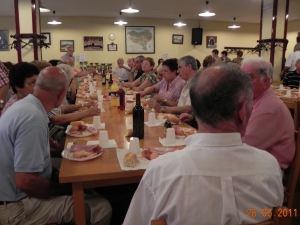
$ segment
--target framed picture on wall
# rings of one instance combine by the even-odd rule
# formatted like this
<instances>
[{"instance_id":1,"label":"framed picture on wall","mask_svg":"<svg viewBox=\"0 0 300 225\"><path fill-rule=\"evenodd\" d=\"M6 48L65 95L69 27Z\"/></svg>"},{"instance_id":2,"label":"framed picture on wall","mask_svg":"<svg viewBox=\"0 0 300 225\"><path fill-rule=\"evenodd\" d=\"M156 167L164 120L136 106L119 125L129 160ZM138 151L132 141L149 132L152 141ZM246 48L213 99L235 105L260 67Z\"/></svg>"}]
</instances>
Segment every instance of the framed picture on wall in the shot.
<instances>
[{"instance_id":1,"label":"framed picture on wall","mask_svg":"<svg viewBox=\"0 0 300 225\"><path fill-rule=\"evenodd\" d=\"M183 37L185 36L177 34L173 34L172 37L172 44L183 44Z\"/></svg>"},{"instance_id":2,"label":"framed picture on wall","mask_svg":"<svg viewBox=\"0 0 300 225\"><path fill-rule=\"evenodd\" d=\"M151 54L155 53L155 27L153 26L126 26L125 29L125 36L126 54Z\"/></svg>"},{"instance_id":3,"label":"framed picture on wall","mask_svg":"<svg viewBox=\"0 0 300 225\"><path fill-rule=\"evenodd\" d=\"M209 48L217 48L217 36L206 36L206 47Z\"/></svg>"},{"instance_id":4,"label":"framed picture on wall","mask_svg":"<svg viewBox=\"0 0 300 225\"><path fill-rule=\"evenodd\" d=\"M8 30L0 30L0 51L8 51L9 49L9 35Z\"/></svg>"},{"instance_id":5,"label":"framed picture on wall","mask_svg":"<svg viewBox=\"0 0 300 225\"><path fill-rule=\"evenodd\" d=\"M51 45L51 37L49 32L44 32L46 33L42 33L40 34L46 37L46 39L44 39L44 43L50 45Z\"/></svg>"},{"instance_id":6,"label":"framed picture on wall","mask_svg":"<svg viewBox=\"0 0 300 225\"><path fill-rule=\"evenodd\" d=\"M108 51L117 51L117 44L108 44L107 47L108 47Z\"/></svg>"},{"instance_id":7,"label":"framed picture on wall","mask_svg":"<svg viewBox=\"0 0 300 225\"><path fill-rule=\"evenodd\" d=\"M84 51L103 51L103 37L101 36L84 36Z\"/></svg>"},{"instance_id":8,"label":"framed picture on wall","mask_svg":"<svg viewBox=\"0 0 300 225\"><path fill-rule=\"evenodd\" d=\"M74 51L75 50L74 45L74 40L60 40L60 52L66 52L68 47L73 47Z\"/></svg>"}]
</instances>

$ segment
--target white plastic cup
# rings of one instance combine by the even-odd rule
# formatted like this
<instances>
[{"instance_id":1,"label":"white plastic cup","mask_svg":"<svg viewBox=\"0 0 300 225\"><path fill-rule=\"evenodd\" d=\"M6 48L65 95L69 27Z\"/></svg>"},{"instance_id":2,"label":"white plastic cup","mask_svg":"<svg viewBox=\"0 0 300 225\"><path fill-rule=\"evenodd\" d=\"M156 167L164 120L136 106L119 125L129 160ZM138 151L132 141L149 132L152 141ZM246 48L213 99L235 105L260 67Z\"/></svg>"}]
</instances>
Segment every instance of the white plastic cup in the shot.
<instances>
[{"instance_id":1,"label":"white plastic cup","mask_svg":"<svg viewBox=\"0 0 300 225\"><path fill-rule=\"evenodd\" d=\"M175 134L175 129L173 128L167 128L166 132L166 136L165 143L168 144L172 144L176 141Z\"/></svg>"},{"instance_id":2,"label":"white plastic cup","mask_svg":"<svg viewBox=\"0 0 300 225\"><path fill-rule=\"evenodd\" d=\"M86 79L84 79L84 83L87 83L88 80Z\"/></svg>"},{"instance_id":3,"label":"white plastic cup","mask_svg":"<svg viewBox=\"0 0 300 225\"><path fill-rule=\"evenodd\" d=\"M93 86L96 87L97 83L97 81L93 81Z\"/></svg>"},{"instance_id":4,"label":"white plastic cup","mask_svg":"<svg viewBox=\"0 0 300 225\"><path fill-rule=\"evenodd\" d=\"M286 95L287 97L291 97L291 90L289 90L291 89L287 90Z\"/></svg>"},{"instance_id":5,"label":"white plastic cup","mask_svg":"<svg viewBox=\"0 0 300 225\"><path fill-rule=\"evenodd\" d=\"M108 147L109 145L108 132L105 130L101 130L99 133L99 143L100 147Z\"/></svg>"},{"instance_id":6,"label":"white plastic cup","mask_svg":"<svg viewBox=\"0 0 300 225\"><path fill-rule=\"evenodd\" d=\"M98 96L102 94L102 90L97 90L97 94Z\"/></svg>"},{"instance_id":7,"label":"white plastic cup","mask_svg":"<svg viewBox=\"0 0 300 225\"><path fill-rule=\"evenodd\" d=\"M280 90L283 90L284 88L282 84L280 84L279 87Z\"/></svg>"},{"instance_id":8,"label":"white plastic cup","mask_svg":"<svg viewBox=\"0 0 300 225\"><path fill-rule=\"evenodd\" d=\"M131 137L130 139L129 152L133 152L134 153L138 156L141 156L140 148L139 139L136 137Z\"/></svg>"},{"instance_id":9,"label":"white plastic cup","mask_svg":"<svg viewBox=\"0 0 300 225\"><path fill-rule=\"evenodd\" d=\"M103 102L101 101L102 102L98 101L98 107L99 109L103 109Z\"/></svg>"},{"instance_id":10,"label":"white plastic cup","mask_svg":"<svg viewBox=\"0 0 300 225\"><path fill-rule=\"evenodd\" d=\"M100 116L94 116L93 119L93 127L97 129L101 129L101 120Z\"/></svg>"},{"instance_id":11,"label":"white plastic cup","mask_svg":"<svg viewBox=\"0 0 300 225\"><path fill-rule=\"evenodd\" d=\"M148 125L151 126L155 126L156 122L155 113L154 112L150 112L148 118Z\"/></svg>"}]
</instances>

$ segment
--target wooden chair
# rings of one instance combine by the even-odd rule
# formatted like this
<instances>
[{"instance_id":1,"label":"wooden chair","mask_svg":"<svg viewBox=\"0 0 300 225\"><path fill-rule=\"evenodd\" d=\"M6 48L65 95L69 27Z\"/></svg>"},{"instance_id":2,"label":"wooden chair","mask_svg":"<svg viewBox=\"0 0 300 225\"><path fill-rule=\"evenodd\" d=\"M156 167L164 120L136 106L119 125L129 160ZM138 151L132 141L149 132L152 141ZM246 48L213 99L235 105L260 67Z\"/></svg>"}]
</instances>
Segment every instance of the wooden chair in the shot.
<instances>
[{"instance_id":1,"label":"wooden chair","mask_svg":"<svg viewBox=\"0 0 300 225\"><path fill-rule=\"evenodd\" d=\"M298 131L299 127L299 101L294 99L286 98L281 98L281 99L287 107L288 109L293 110L293 116L295 131Z\"/></svg>"},{"instance_id":2,"label":"wooden chair","mask_svg":"<svg viewBox=\"0 0 300 225\"><path fill-rule=\"evenodd\" d=\"M298 133L296 132L295 131L295 136L296 148L295 155L292 163L290 167L288 168L289 172L289 173L286 180L287 180L285 187L284 200L284 207L285 205L288 209L292 209L294 201L296 188L299 176L300 170L300 138L299 134L300 129L299 128Z\"/></svg>"}]
</instances>

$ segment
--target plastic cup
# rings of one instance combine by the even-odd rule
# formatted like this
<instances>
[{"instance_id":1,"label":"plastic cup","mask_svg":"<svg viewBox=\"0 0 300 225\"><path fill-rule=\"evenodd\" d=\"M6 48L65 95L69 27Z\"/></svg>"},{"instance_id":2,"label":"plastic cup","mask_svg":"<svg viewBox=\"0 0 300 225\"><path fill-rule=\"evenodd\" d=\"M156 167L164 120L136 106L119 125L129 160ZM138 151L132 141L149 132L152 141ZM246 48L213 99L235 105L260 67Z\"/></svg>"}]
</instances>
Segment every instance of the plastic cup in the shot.
<instances>
[{"instance_id":1,"label":"plastic cup","mask_svg":"<svg viewBox=\"0 0 300 225\"><path fill-rule=\"evenodd\" d=\"M291 90L287 90L286 95L287 97L291 97Z\"/></svg>"},{"instance_id":2,"label":"plastic cup","mask_svg":"<svg viewBox=\"0 0 300 225\"><path fill-rule=\"evenodd\" d=\"M102 90L97 90L97 95L101 95L102 94Z\"/></svg>"},{"instance_id":3,"label":"plastic cup","mask_svg":"<svg viewBox=\"0 0 300 225\"><path fill-rule=\"evenodd\" d=\"M175 143L176 140L175 135L175 129L173 128L167 128L166 135L165 143L167 144L171 144Z\"/></svg>"},{"instance_id":4,"label":"plastic cup","mask_svg":"<svg viewBox=\"0 0 300 225\"><path fill-rule=\"evenodd\" d=\"M155 112L154 114L154 112L150 112L148 118L148 125L153 126L156 124Z\"/></svg>"},{"instance_id":5,"label":"plastic cup","mask_svg":"<svg viewBox=\"0 0 300 225\"><path fill-rule=\"evenodd\" d=\"M280 90L283 90L284 88L282 84L280 84L279 87Z\"/></svg>"},{"instance_id":6,"label":"plastic cup","mask_svg":"<svg viewBox=\"0 0 300 225\"><path fill-rule=\"evenodd\" d=\"M97 129L100 129L101 127L101 121L100 116L94 116L93 119L93 127Z\"/></svg>"},{"instance_id":7,"label":"plastic cup","mask_svg":"<svg viewBox=\"0 0 300 225\"><path fill-rule=\"evenodd\" d=\"M99 143L100 147L108 147L109 145L108 132L105 130L101 130L99 133Z\"/></svg>"},{"instance_id":8,"label":"plastic cup","mask_svg":"<svg viewBox=\"0 0 300 225\"><path fill-rule=\"evenodd\" d=\"M138 156L141 156L140 149L139 139L136 137L131 137L130 139L129 152L133 152L134 153Z\"/></svg>"},{"instance_id":9,"label":"plastic cup","mask_svg":"<svg viewBox=\"0 0 300 225\"><path fill-rule=\"evenodd\" d=\"M93 81L93 86L96 87L97 83L97 81Z\"/></svg>"}]
</instances>

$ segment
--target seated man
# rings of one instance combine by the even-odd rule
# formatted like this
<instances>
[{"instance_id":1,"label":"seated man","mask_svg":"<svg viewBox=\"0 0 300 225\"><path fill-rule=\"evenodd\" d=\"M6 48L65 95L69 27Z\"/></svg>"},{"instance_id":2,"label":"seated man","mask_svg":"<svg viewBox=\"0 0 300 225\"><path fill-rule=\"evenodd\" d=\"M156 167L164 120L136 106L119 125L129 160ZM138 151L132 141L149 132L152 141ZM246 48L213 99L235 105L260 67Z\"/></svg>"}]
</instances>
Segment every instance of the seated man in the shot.
<instances>
[{"instance_id":1,"label":"seated man","mask_svg":"<svg viewBox=\"0 0 300 225\"><path fill-rule=\"evenodd\" d=\"M0 119L0 141L1 145L0 152L0 181L1 185L0 192L0 221L6 224L39 224L66 223L74 221L74 217L73 200L71 196L71 187L67 184L60 184L56 183L51 180L51 166L49 150L49 141L47 112L61 105L66 93L69 81L66 74L57 67L49 67L41 71L36 81L33 93L13 104ZM99 197L86 196L85 203L86 208L87 222L93 224L109 224L111 215L111 208L107 200Z\"/></svg>"},{"instance_id":2,"label":"seated man","mask_svg":"<svg viewBox=\"0 0 300 225\"><path fill-rule=\"evenodd\" d=\"M272 155L266 152L242 143L241 137L245 132L248 121L251 114L252 96L250 78L234 66L224 64L216 66L212 66L201 72L199 71L191 83L190 94L191 101L198 124L198 133L190 136L185 139L187 147L180 151L177 151L160 156L149 164L137 190L133 198L125 219L123 225L140 224L149 224L152 219L166 219L167 224L205 225L210 224L250 224L260 222L268 219L261 216L248 217L249 209L255 208L259 213L264 208L270 208L283 205L283 191L281 171L277 161Z\"/></svg>"},{"instance_id":3,"label":"seated man","mask_svg":"<svg viewBox=\"0 0 300 225\"><path fill-rule=\"evenodd\" d=\"M190 113L192 110L189 93L189 87L191 83L191 79L195 74L198 69L196 59L192 56L184 56L178 60L178 72L181 79L185 80L185 84L182 89L178 102L177 106L162 106L154 99L149 100L148 103L149 107L154 108L156 112L179 114L186 112L186 113Z\"/></svg>"},{"instance_id":4,"label":"seated man","mask_svg":"<svg viewBox=\"0 0 300 225\"><path fill-rule=\"evenodd\" d=\"M291 88L299 88L300 76L300 58L295 62L296 70L288 72L285 76L282 84Z\"/></svg>"},{"instance_id":5,"label":"seated man","mask_svg":"<svg viewBox=\"0 0 300 225\"><path fill-rule=\"evenodd\" d=\"M242 60L241 69L249 75L251 79L253 88L253 107L251 116L245 134L242 138L243 142L255 147L268 151L271 154L277 159L282 169L286 169L292 162L295 152L294 127L292 116L288 109L285 105L270 88L270 84L272 80L273 68L270 62L262 58L256 57Z\"/></svg>"},{"instance_id":6,"label":"seated man","mask_svg":"<svg viewBox=\"0 0 300 225\"><path fill-rule=\"evenodd\" d=\"M123 58L118 58L117 62L118 66L112 70L112 74L114 75L115 73L116 75L120 82L121 81L128 82L129 80L129 74L131 70L128 66L124 64L124 62Z\"/></svg>"}]
</instances>

